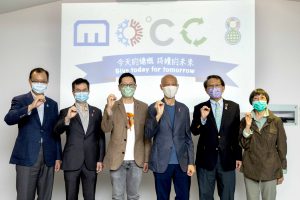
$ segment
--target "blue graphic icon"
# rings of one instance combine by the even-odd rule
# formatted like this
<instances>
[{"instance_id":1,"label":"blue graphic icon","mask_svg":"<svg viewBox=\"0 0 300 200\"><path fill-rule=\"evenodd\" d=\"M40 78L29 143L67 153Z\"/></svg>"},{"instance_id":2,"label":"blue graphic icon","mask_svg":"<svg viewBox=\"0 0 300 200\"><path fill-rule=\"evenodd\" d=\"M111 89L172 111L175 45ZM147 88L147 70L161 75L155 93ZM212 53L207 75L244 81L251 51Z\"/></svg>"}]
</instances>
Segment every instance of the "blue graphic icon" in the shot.
<instances>
[{"instance_id":1,"label":"blue graphic icon","mask_svg":"<svg viewBox=\"0 0 300 200\"><path fill-rule=\"evenodd\" d=\"M105 20L79 20L75 22L74 27L74 46L108 46L109 44L109 23Z\"/></svg>"}]
</instances>

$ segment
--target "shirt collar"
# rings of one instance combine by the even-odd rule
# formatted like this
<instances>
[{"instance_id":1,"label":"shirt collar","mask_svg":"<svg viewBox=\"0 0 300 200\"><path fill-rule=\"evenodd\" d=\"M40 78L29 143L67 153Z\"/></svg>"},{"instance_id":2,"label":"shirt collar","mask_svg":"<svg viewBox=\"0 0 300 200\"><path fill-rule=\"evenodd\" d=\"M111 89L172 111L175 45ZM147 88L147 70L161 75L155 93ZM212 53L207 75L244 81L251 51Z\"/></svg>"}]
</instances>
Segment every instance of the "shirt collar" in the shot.
<instances>
[{"instance_id":1,"label":"shirt collar","mask_svg":"<svg viewBox=\"0 0 300 200\"><path fill-rule=\"evenodd\" d=\"M31 92L33 99L34 97L34 100L37 95L31 90L30 92ZM45 94L40 94L43 95Z\"/></svg>"},{"instance_id":2,"label":"shirt collar","mask_svg":"<svg viewBox=\"0 0 300 200\"><path fill-rule=\"evenodd\" d=\"M80 109L82 111L88 111L88 103L79 103L75 102L75 104L76 108Z\"/></svg>"},{"instance_id":3,"label":"shirt collar","mask_svg":"<svg viewBox=\"0 0 300 200\"><path fill-rule=\"evenodd\" d=\"M263 116L265 118L269 117L270 113L269 115L269 110L267 109L265 109L265 112ZM257 122L256 114L255 116L255 112L253 109L251 112L252 118L254 118Z\"/></svg>"},{"instance_id":4,"label":"shirt collar","mask_svg":"<svg viewBox=\"0 0 300 200\"><path fill-rule=\"evenodd\" d=\"M210 103L216 105L218 103L221 105L223 105L223 98L222 98L218 101L217 101L210 99Z\"/></svg>"}]
</instances>

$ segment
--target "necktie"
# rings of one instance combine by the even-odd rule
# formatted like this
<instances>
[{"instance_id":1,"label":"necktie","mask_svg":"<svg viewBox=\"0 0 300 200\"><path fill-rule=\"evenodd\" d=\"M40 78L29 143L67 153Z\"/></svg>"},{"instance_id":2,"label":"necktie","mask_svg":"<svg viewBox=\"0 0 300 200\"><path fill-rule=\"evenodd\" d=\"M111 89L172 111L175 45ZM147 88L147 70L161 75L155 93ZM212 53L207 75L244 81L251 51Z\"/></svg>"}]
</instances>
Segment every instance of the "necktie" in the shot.
<instances>
[{"instance_id":1,"label":"necktie","mask_svg":"<svg viewBox=\"0 0 300 200\"><path fill-rule=\"evenodd\" d=\"M221 108L219 102L216 102L215 115L215 119L218 130L219 132L220 129L222 115L221 117Z\"/></svg>"}]
</instances>

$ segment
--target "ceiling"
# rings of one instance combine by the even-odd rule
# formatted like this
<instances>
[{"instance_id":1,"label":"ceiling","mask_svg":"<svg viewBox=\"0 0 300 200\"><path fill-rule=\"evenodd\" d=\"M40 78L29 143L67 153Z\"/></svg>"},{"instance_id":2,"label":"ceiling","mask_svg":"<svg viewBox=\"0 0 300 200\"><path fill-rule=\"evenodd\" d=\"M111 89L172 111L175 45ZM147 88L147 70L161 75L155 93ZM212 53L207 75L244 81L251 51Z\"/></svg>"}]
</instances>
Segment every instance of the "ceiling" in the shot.
<instances>
[{"instance_id":1,"label":"ceiling","mask_svg":"<svg viewBox=\"0 0 300 200\"><path fill-rule=\"evenodd\" d=\"M0 14L1 14L14 11L21 9L27 8L35 6L44 4L59 1L57 0L0 0Z\"/></svg>"},{"instance_id":2,"label":"ceiling","mask_svg":"<svg viewBox=\"0 0 300 200\"><path fill-rule=\"evenodd\" d=\"M27 8L35 6L59 1L64 2L94 2L109 1L113 1L115 0L87 0L89 1L83 0L0 0L0 14L1 14L14 11L21 9ZM132 0L116 0L115 1L120 2L129 1L134 1ZM295 1L300 2L300 0L282 0L285 1ZM136 1L144 1L142 0L133 0ZM165 0L160 0L163 1L167 1ZM167 0L169 1L171 0Z\"/></svg>"}]
</instances>

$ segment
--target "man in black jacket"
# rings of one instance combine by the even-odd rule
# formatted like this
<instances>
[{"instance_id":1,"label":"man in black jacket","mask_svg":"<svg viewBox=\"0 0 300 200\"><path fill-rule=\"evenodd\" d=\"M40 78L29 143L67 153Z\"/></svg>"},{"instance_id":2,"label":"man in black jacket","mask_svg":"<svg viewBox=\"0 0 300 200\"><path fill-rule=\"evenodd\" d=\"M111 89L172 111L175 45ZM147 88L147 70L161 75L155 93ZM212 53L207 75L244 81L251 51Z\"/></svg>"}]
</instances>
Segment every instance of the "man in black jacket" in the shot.
<instances>
[{"instance_id":1,"label":"man in black jacket","mask_svg":"<svg viewBox=\"0 0 300 200\"><path fill-rule=\"evenodd\" d=\"M64 174L66 193L66 200L74 200L78 199L79 185L81 179L83 190L83 195L85 200L95 200L95 191L97 179L97 173L103 170L103 160L105 153L105 136L101 129L102 114L101 110L88 104L87 102L89 93L89 82L84 79L80 78L73 81L72 86L73 94L76 101L74 105L68 108L61 110L59 120L56 125L54 130L56 135L59 135L66 132L66 142L63 153L62 168L64 170Z\"/></svg>"},{"instance_id":2,"label":"man in black jacket","mask_svg":"<svg viewBox=\"0 0 300 200\"><path fill-rule=\"evenodd\" d=\"M240 118L240 111L239 106L237 103L223 99L222 95L225 89L225 84L221 77L216 75L207 76L204 86L206 92L211 98L207 101L199 104L195 106L194 111L193 118L191 126L191 130L194 135L200 135L197 148L196 163L199 192L199 196L201 200L213 200L215 185L215 181L217 181L218 191L221 200L234 200L235 182L235 169L241 169L242 152L238 142Z\"/></svg>"}]
</instances>

